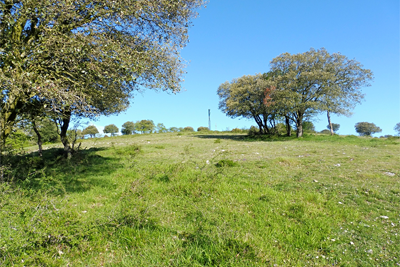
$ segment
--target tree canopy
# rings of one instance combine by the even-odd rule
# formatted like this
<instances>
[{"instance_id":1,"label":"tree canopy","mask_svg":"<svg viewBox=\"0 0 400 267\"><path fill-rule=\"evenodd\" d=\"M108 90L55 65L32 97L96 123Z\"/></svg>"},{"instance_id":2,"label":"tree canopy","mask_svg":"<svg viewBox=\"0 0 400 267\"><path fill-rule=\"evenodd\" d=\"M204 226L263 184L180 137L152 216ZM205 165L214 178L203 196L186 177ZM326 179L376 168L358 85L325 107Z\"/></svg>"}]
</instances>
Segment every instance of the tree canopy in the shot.
<instances>
[{"instance_id":1,"label":"tree canopy","mask_svg":"<svg viewBox=\"0 0 400 267\"><path fill-rule=\"evenodd\" d=\"M95 135L99 133L99 132L96 126L92 125L91 125L87 127L82 131L83 136L84 135L88 135L92 138L96 136Z\"/></svg>"},{"instance_id":2,"label":"tree canopy","mask_svg":"<svg viewBox=\"0 0 400 267\"><path fill-rule=\"evenodd\" d=\"M361 136L370 136L375 133L381 132L383 130L377 126L373 123L363 122L359 122L355 124L355 129L357 133Z\"/></svg>"},{"instance_id":3,"label":"tree canopy","mask_svg":"<svg viewBox=\"0 0 400 267\"><path fill-rule=\"evenodd\" d=\"M266 84L264 75L260 74L254 75L246 75L236 79L234 79L230 82L226 82L220 85L217 91L217 93L220 99L219 105L219 109L231 118L243 117L249 119L254 119L259 127L260 132L265 133L271 133L271 128L275 128L275 118L280 115L276 109L275 111L275 106L266 101L266 97L270 96L268 85Z\"/></svg>"},{"instance_id":4,"label":"tree canopy","mask_svg":"<svg viewBox=\"0 0 400 267\"><path fill-rule=\"evenodd\" d=\"M335 132L337 132L339 130L340 126L340 124L332 123L330 124L328 124L327 127L328 130L331 130L331 126L332 126L332 130Z\"/></svg>"},{"instance_id":5,"label":"tree canopy","mask_svg":"<svg viewBox=\"0 0 400 267\"><path fill-rule=\"evenodd\" d=\"M142 120L135 123L135 129L143 133L153 133L151 132L155 129L155 125L153 121L151 120Z\"/></svg>"},{"instance_id":6,"label":"tree canopy","mask_svg":"<svg viewBox=\"0 0 400 267\"><path fill-rule=\"evenodd\" d=\"M369 81L372 80L372 73L369 69L364 69L360 63L354 60L350 60L345 56L338 53L329 54L324 48L318 50L312 49L304 53L295 54L285 53L282 54L271 61L271 77L268 81L269 85L277 89L273 91L274 105L286 110L291 119L296 125L298 137L302 136L303 131L302 126L302 122L307 116L311 116L319 112L326 111L335 113L346 114L358 103L362 100L363 96L361 89L362 86L369 86Z\"/></svg>"},{"instance_id":7,"label":"tree canopy","mask_svg":"<svg viewBox=\"0 0 400 267\"><path fill-rule=\"evenodd\" d=\"M119 130L118 128L115 124L112 124L105 126L103 132L105 133L109 133L113 136L115 136L116 132L117 134Z\"/></svg>"},{"instance_id":8,"label":"tree canopy","mask_svg":"<svg viewBox=\"0 0 400 267\"><path fill-rule=\"evenodd\" d=\"M196 15L196 10L203 4L203 0L183 0L179 1L165 0L155 1L147 0L131 2L127 0L109 1L80 0L76 1L58 0L36 0L10 1L0 0L0 135L2 144L11 131L16 119L26 102L33 98L44 99L49 111L65 111L60 122L75 114L95 115L99 110L104 114L122 111L129 103L128 99L133 91L143 88L151 88L179 92L184 67L179 51L188 41L187 29Z\"/></svg>"},{"instance_id":9,"label":"tree canopy","mask_svg":"<svg viewBox=\"0 0 400 267\"><path fill-rule=\"evenodd\" d=\"M129 121L127 122L125 122L122 126L121 133L124 135L130 135L135 133L135 124L133 122Z\"/></svg>"}]
</instances>

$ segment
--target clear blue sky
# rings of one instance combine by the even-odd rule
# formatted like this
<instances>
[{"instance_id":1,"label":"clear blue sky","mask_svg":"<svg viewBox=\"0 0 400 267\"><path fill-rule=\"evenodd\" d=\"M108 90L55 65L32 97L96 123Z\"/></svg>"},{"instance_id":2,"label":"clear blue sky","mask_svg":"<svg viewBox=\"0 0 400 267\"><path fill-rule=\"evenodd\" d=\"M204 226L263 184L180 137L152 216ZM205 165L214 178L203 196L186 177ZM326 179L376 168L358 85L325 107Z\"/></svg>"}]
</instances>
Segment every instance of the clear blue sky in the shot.
<instances>
[{"instance_id":1,"label":"clear blue sky","mask_svg":"<svg viewBox=\"0 0 400 267\"><path fill-rule=\"evenodd\" d=\"M355 123L364 121L374 123L384 131L374 136L394 134L393 126L400 121L400 87L399 0L371 1L360 0L316 1L210 0L206 8L201 9L198 17L189 31L190 43L182 51L183 58L188 61L183 91L175 95L147 90L142 94L136 94L129 109L117 116L101 117L93 123L100 129L109 124L115 124L119 129L124 122L151 119L157 124L161 122L167 127L208 126L208 109L211 109L211 120L212 130L222 130L247 127L255 125L255 121L244 119L231 119L218 109L219 98L216 93L218 86L222 83L244 75L263 73L269 71L269 62L275 57L285 52L300 53L307 51L312 47L316 49L324 47L331 53L339 52L351 59L355 59L374 72L374 80L372 86L364 88L365 101L354 109L352 117L332 116L332 121L341 124L339 134L356 134L354 127ZM326 115L322 114L313 120L317 131L325 129L327 122Z\"/></svg>"}]
</instances>

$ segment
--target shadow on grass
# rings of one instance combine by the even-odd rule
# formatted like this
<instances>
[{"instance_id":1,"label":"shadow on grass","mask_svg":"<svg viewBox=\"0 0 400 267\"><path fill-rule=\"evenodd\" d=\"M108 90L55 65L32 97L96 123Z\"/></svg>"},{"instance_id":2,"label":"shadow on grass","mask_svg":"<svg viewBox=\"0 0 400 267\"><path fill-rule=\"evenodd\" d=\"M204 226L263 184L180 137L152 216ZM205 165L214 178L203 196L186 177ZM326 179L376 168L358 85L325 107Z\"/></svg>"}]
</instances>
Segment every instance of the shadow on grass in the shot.
<instances>
[{"instance_id":1,"label":"shadow on grass","mask_svg":"<svg viewBox=\"0 0 400 267\"><path fill-rule=\"evenodd\" d=\"M56 148L52 148L47 150L43 151L43 157L38 157L36 152L28 153L29 154L11 156L6 159L9 167L6 177L8 181L18 184L21 188L33 193L43 191L49 192L56 195L75 192L83 192L89 190L93 187L114 187L108 179L102 177L113 173L117 168L121 167L118 163L118 159L100 156L96 152L103 150L105 148L92 148L78 152L69 160L63 156L63 149Z\"/></svg>"},{"instance_id":2,"label":"shadow on grass","mask_svg":"<svg viewBox=\"0 0 400 267\"><path fill-rule=\"evenodd\" d=\"M294 136L289 137L285 136L267 135L247 136L249 135L228 134L199 134L197 135L193 135L193 137L195 137L205 139L215 139L239 141L249 142L256 141L274 142L275 141L290 141L298 139Z\"/></svg>"}]
</instances>

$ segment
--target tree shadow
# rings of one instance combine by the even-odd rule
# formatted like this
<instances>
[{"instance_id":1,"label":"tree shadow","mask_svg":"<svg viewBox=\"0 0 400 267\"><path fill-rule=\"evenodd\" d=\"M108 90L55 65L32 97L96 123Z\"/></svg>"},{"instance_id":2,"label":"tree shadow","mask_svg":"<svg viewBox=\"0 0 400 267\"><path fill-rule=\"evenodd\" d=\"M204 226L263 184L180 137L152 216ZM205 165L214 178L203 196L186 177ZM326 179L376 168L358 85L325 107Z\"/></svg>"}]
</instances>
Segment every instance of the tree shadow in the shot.
<instances>
[{"instance_id":1,"label":"tree shadow","mask_svg":"<svg viewBox=\"0 0 400 267\"><path fill-rule=\"evenodd\" d=\"M55 148L51 148L43 151L43 156L39 157L36 152L33 152L22 155L16 155L7 157L5 161L8 167L4 180L17 184L20 188L32 193L44 191L56 195L62 195L67 193L84 192L89 190L94 187L98 187L115 188L109 179L104 178L122 167L118 159L114 158L101 156L96 153L106 148L92 148L80 151L74 154L72 158L68 160L64 156L63 149Z\"/></svg>"}]
</instances>

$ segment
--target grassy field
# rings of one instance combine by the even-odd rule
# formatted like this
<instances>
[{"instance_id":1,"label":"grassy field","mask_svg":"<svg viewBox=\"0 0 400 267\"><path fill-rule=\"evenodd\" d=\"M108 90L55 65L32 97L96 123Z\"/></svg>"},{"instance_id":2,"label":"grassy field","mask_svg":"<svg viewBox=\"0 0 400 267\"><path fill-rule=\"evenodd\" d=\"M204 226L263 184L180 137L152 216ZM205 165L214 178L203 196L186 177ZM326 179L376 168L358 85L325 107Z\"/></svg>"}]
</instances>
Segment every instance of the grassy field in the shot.
<instances>
[{"instance_id":1,"label":"grassy field","mask_svg":"<svg viewBox=\"0 0 400 267\"><path fill-rule=\"evenodd\" d=\"M17 266L399 266L400 260L400 140L333 136L307 136L302 139L277 137L258 139L250 139L243 135L227 133L170 133L164 134L139 135L86 140L82 144L83 150L70 161L65 160L57 147L47 148L43 160L30 153L14 157L10 163L10 173L4 177L13 181L0 183L0 266Z\"/></svg>"}]
</instances>

